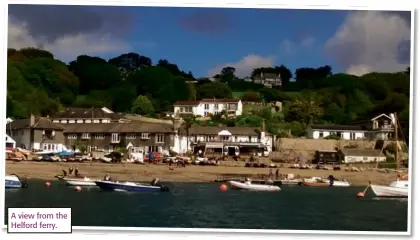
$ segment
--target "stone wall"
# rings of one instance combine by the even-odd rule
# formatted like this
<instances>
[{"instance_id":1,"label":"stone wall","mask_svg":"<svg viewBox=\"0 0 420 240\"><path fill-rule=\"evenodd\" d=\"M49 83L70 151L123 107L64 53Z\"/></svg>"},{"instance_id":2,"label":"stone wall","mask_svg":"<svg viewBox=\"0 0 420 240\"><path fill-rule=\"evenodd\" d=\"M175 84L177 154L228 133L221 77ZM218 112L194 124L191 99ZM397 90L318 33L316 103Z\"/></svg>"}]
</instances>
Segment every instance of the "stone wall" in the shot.
<instances>
[{"instance_id":1,"label":"stone wall","mask_svg":"<svg viewBox=\"0 0 420 240\"><path fill-rule=\"evenodd\" d=\"M335 150L336 148L340 149L349 147L353 148L366 149L374 149L375 147L376 141L358 140L340 140L318 139L311 139L289 138L278 138L275 144L277 151L271 153L270 158L275 162L295 162L297 157L303 162L307 162L311 161L314 157L317 150ZM385 147L390 141L385 141Z\"/></svg>"}]
</instances>

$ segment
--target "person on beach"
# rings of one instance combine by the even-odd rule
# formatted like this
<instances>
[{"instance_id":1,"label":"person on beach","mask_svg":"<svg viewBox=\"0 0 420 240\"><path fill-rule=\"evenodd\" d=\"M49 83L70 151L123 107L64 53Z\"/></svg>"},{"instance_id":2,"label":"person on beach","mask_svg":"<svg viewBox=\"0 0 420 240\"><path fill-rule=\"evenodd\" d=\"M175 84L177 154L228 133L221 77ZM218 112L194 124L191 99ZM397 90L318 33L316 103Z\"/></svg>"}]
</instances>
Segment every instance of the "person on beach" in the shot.
<instances>
[{"instance_id":1,"label":"person on beach","mask_svg":"<svg viewBox=\"0 0 420 240\"><path fill-rule=\"evenodd\" d=\"M273 172L271 167L269 170L269 177L270 179L273 175Z\"/></svg>"},{"instance_id":2,"label":"person on beach","mask_svg":"<svg viewBox=\"0 0 420 240\"><path fill-rule=\"evenodd\" d=\"M77 167L76 166L74 175L77 177L79 177L79 171Z\"/></svg>"},{"instance_id":3,"label":"person on beach","mask_svg":"<svg viewBox=\"0 0 420 240\"><path fill-rule=\"evenodd\" d=\"M279 169L276 169L275 175L277 180L279 177Z\"/></svg>"},{"instance_id":4,"label":"person on beach","mask_svg":"<svg viewBox=\"0 0 420 240\"><path fill-rule=\"evenodd\" d=\"M70 176L73 172L73 168L71 166L69 169L69 174Z\"/></svg>"},{"instance_id":5,"label":"person on beach","mask_svg":"<svg viewBox=\"0 0 420 240\"><path fill-rule=\"evenodd\" d=\"M63 176L66 177L67 176L67 172L64 168L62 171L63 172Z\"/></svg>"}]
</instances>

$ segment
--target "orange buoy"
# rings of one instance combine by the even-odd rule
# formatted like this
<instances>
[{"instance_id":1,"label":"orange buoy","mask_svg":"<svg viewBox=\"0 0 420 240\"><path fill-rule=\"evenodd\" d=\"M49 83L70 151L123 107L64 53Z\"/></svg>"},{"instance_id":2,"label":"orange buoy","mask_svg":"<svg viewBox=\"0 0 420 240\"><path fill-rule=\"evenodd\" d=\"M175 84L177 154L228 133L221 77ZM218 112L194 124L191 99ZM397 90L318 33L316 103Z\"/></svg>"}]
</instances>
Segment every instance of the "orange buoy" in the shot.
<instances>
[{"instance_id":1,"label":"orange buoy","mask_svg":"<svg viewBox=\"0 0 420 240\"><path fill-rule=\"evenodd\" d=\"M45 181L45 186L47 187L51 187L51 183L47 181L46 183Z\"/></svg>"},{"instance_id":2,"label":"orange buoy","mask_svg":"<svg viewBox=\"0 0 420 240\"><path fill-rule=\"evenodd\" d=\"M226 184L222 184L220 187L220 190L223 191L227 191L228 189L227 185Z\"/></svg>"},{"instance_id":3,"label":"orange buoy","mask_svg":"<svg viewBox=\"0 0 420 240\"><path fill-rule=\"evenodd\" d=\"M174 166L169 166L169 170L174 170Z\"/></svg>"},{"instance_id":4,"label":"orange buoy","mask_svg":"<svg viewBox=\"0 0 420 240\"><path fill-rule=\"evenodd\" d=\"M362 192L358 192L357 195L358 198L362 198L366 195Z\"/></svg>"},{"instance_id":5,"label":"orange buoy","mask_svg":"<svg viewBox=\"0 0 420 240\"><path fill-rule=\"evenodd\" d=\"M83 189L79 186L75 186L74 189L75 191L79 192Z\"/></svg>"}]
</instances>

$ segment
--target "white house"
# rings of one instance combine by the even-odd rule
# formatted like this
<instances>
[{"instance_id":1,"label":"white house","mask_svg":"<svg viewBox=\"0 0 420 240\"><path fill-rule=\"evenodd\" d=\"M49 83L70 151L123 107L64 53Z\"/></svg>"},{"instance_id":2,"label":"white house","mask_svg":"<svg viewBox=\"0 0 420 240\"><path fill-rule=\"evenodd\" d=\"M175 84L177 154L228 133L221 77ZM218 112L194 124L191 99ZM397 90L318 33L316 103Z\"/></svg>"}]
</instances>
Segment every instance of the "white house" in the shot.
<instances>
[{"instance_id":1,"label":"white house","mask_svg":"<svg viewBox=\"0 0 420 240\"><path fill-rule=\"evenodd\" d=\"M5 142L6 148L16 148L16 141L10 137L6 134L5 135L6 137Z\"/></svg>"},{"instance_id":2,"label":"white house","mask_svg":"<svg viewBox=\"0 0 420 240\"><path fill-rule=\"evenodd\" d=\"M341 125L308 125L307 130L306 128L307 134L307 138L314 139L321 139L331 135L334 135L339 137L342 139L349 140L364 139L368 130L362 127L363 126Z\"/></svg>"},{"instance_id":3,"label":"white house","mask_svg":"<svg viewBox=\"0 0 420 240\"><path fill-rule=\"evenodd\" d=\"M172 150L179 153L185 153L188 151L194 151L194 148L199 147L206 149L224 149L227 155L232 155L235 151L247 155L251 152L264 152L267 154L272 151L274 142L274 136L264 131L260 128L246 127L226 127L193 125L188 131L184 128L178 130L177 134L175 135Z\"/></svg>"},{"instance_id":4,"label":"white house","mask_svg":"<svg viewBox=\"0 0 420 240\"><path fill-rule=\"evenodd\" d=\"M228 115L233 116L238 116L242 115L243 107L241 100L231 99L203 99L200 101L179 101L174 104L174 115L177 116L187 115L202 116L207 116L212 113L213 115L222 113L224 110Z\"/></svg>"},{"instance_id":5,"label":"white house","mask_svg":"<svg viewBox=\"0 0 420 240\"><path fill-rule=\"evenodd\" d=\"M280 74L274 73L267 73L261 72L260 74L254 77L254 83L259 84L263 84L264 86L269 88L274 87L281 87L282 85L282 80Z\"/></svg>"},{"instance_id":6,"label":"white house","mask_svg":"<svg viewBox=\"0 0 420 240\"><path fill-rule=\"evenodd\" d=\"M314 139L321 139L331 135L336 135L342 139L349 140L365 139L374 140L386 140L394 136L394 128L392 125L392 121L391 117L385 114L381 114L372 118L361 120L353 122L353 125L308 125L306 130L307 134L307 138Z\"/></svg>"},{"instance_id":7,"label":"white house","mask_svg":"<svg viewBox=\"0 0 420 240\"><path fill-rule=\"evenodd\" d=\"M382 162L386 161L386 156L380 151L382 150L370 149L357 149L345 148L341 150L340 149L339 153L344 163L361 163Z\"/></svg>"}]
</instances>

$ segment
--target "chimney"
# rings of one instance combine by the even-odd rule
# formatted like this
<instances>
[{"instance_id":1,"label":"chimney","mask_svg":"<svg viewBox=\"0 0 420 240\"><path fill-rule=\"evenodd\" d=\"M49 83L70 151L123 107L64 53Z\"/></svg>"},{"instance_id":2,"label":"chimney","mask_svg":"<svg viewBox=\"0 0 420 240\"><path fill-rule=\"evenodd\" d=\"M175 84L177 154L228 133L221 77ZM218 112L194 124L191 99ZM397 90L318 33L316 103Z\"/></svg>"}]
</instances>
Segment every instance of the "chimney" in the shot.
<instances>
[{"instance_id":1,"label":"chimney","mask_svg":"<svg viewBox=\"0 0 420 240\"><path fill-rule=\"evenodd\" d=\"M181 126L181 120L177 118L174 118L173 121L173 127L175 132L178 131L178 130Z\"/></svg>"},{"instance_id":2,"label":"chimney","mask_svg":"<svg viewBox=\"0 0 420 240\"><path fill-rule=\"evenodd\" d=\"M34 126L35 124L35 117L32 113L30 116L30 127Z\"/></svg>"}]
</instances>

